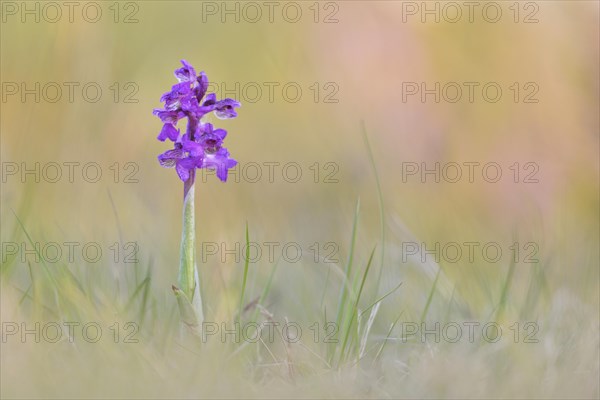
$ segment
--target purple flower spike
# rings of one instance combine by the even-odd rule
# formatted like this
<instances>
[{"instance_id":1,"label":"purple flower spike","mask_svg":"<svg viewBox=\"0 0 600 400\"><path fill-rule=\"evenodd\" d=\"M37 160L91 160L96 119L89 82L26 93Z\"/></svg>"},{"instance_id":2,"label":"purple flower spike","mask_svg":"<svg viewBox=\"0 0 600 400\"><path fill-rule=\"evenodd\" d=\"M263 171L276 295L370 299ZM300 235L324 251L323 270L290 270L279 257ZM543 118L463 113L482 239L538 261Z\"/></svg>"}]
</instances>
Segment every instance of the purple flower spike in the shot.
<instances>
[{"instance_id":1,"label":"purple flower spike","mask_svg":"<svg viewBox=\"0 0 600 400\"><path fill-rule=\"evenodd\" d=\"M170 91L162 95L161 100L164 104L164 109L157 109L152 112L161 119L163 125L157 140L164 141L168 139L174 142L174 149L168 150L157 157L161 166L169 168L175 167L179 177L185 184L185 188L189 189L194 182L195 169L200 168L214 169L219 179L224 182L227 180L228 170L236 166L238 162L231 158L226 148L222 147L227 133L224 129L215 129L212 124L202 122L202 118L213 111L218 118L223 119L233 118L237 116L235 108L240 107L240 103L233 99L218 100L215 93L207 94L209 83L206 73L202 72L198 75L192 65L185 60L181 60L183 67L176 69L175 74L180 83L173 85ZM187 119L187 129L183 134L176 127L178 120Z\"/></svg>"}]
</instances>

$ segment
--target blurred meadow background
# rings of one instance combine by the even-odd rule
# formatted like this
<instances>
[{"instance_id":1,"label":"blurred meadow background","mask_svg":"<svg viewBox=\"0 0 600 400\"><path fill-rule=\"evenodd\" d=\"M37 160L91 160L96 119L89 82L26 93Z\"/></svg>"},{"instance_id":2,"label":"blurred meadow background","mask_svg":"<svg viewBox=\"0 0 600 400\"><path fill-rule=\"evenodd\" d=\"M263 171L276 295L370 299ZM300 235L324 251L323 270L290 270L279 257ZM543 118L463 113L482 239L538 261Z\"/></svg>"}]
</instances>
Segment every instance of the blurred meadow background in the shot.
<instances>
[{"instance_id":1,"label":"blurred meadow background","mask_svg":"<svg viewBox=\"0 0 600 400\"><path fill-rule=\"evenodd\" d=\"M447 2L353 1L276 2L273 10L261 2L139 1L77 2L70 21L69 8L61 3L1 1L0 51L2 188L1 193L2 267L0 277L2 330L0 388L1 398L266 398L599 398L599 5L591 1L477 2L470 21L467 7L460 5L461 18ZM244 287L242 321L295 323L303 329L300 340L288 344L278 331L274 341L220 340L220 331L204 343L180 336L178 308L170 286L177 281L183 186L173 170L162 169L155 158L170 146L156 140L162 124L151 111L162 106L158 98L173 85L180 58L205 71L219 97L234 97L242 103L237 119L210 122L229 131L226 145L240 166L225 185L207 172L196 183L197 254L208 321L233 327ZM503 332L496 343L464 335L458 342L418 334L402 341L406 324L426 322L428 328L466 321L497 324ZM258 243L263 253L249 264L244 285L246 223L250 241ZM93 322L102 327L102 339L94 343L82 339L81 325ZM456 261L453 252L431 256L427 251L457 242L464 252ZM483 178L482 165L499 165L502 175L495 184ZM492 262L480 250L487 242L503 250L499 261ZM337 321L336 343L327 343L326 323ZM81 255L91 244L103 252L98 257ZM80 322L71 341L64 322ZM52 323L65 330L55 344L47 338L56 334ZM468 258L465 242L478 243L472 259ZM462 166L462 177L454 182L453 162ZM471 102L464 82L476 82ZM503 90L497 102L488 101L497 86ZM440 166L440 178L420 172ZM470 183L466 163L478 163ZM71 261L66 243L76 242ZM36 243L49 254L31 252ZM276 243L272 258L265 243ZM463 95L453 103L456 85ZM534 341L523 340L535 327Z\"/></svg>"}]
</instances>

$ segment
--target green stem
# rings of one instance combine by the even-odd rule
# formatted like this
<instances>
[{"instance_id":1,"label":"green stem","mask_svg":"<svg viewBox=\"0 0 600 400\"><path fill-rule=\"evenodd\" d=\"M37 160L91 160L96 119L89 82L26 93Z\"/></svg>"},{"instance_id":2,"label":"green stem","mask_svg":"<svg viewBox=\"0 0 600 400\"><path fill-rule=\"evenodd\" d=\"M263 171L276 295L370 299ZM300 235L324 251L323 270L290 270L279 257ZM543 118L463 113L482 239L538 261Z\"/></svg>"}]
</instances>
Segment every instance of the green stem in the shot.
<instances>
[{"instance_id":1,"label":"green stem","mask_svg":"<svg viewBox=\"0 0 600 400\"><path fill-rule=\"evenodd\" d=\"M180 255L180 264L178 281L180 290L184 293L188 300L192 304L196 317L197 321L200 325L203 321L203 310L200 287L200 282L195 259L195 221L194 198L195 188L193 183L186 190L184 198L183 221Z\"/></svg>"}]
</instances>

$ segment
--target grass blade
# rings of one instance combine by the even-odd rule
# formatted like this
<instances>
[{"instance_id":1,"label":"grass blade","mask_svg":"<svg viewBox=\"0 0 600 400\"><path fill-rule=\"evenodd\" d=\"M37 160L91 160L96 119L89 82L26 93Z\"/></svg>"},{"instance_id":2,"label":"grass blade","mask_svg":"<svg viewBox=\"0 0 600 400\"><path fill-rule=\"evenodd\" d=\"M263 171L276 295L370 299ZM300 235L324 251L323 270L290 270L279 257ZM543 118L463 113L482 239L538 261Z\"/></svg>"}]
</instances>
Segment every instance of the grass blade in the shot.
<instances>
[{"instance_id":1,"label":"grass blade","mask_svg":"<svg viewBox=\"0 0 600 400\"><path fill-rule=\"evenodd\" d=\"M366 127L364 121L361 121L361 126L370 161L375 177L378 197L380 220L380 232L381 242L380 267L376 283L376 296L379 292L379 288L384 266L385 258L385 217L384 204L380 181L373 153L368 138Z\"/></svg>"},{"instance_id":2,"label":"grass blade","mask_svg":"<svg viewBox=\"0 0 600 400\"><path fill-rule=\"evenodd\" d=\"M500 300L497 308L496 317L495 317L497 321L500 318L504 309L506 303L507 297L514 272L516 264L514 258L515 257L511 257L509 268L502 290Z\"/></svg>"},{"instance_id":3,"label":"grass blade","mask_svg":"<svg viewBox=\"0 0 600 400\"><path fill-rule=\"evenodd\" d=\"M57 308L60 315L62 315L61 303L60 299L59 290L59 283L54 275L52 274L40 252L38 245L37 247L28 232L25 228L22 222L14 211L12 210L13 214L24 233L27 239L33 248L34 248L35 252L43 267L44 272L52 284L52 288Z\"/></svg>"},{"instance_id":4,"label":"grass blade","mask_svg":"<svg viewBox=\"0 0 600 400\"><path fill-rule=\"evenodd\" d=\"M249 263L249 251L246 251L245 260L244 270L240 297L239 304L239 309L237 317L237 321L241 323L243 309L243 305L247 280L248 271ZM249 235L248 224L246 223L245 237L246 243L246 249L249 250Z\"/></svg>"},{"instance_id":5,"label":"grass blade","mask_svg":"<svg viewBox=\"0 0 600 400\"><path fill-rule=\"evenodd\" d=\"M265 287L258 300L258 304L261 305L263 304L270 291L271 286L274 275L280 261L280 257L273 266L270 273L266 284ZM257 306L252 317L252 321L255 322L258 316L259 310Z\"/></svg>"},{"instance_id":6,"label":"grass blade","mask_svg":"<svg viewBox=\"0 0 600 400\"><path fill-rule=\"evenodd\" d=\"M133 293L130 297L123 310L123 312L125 312L129 310L137 296L142 290L146 291L146 287L150 282L150 278L146 277L136 288Z\"/></svg>"},{"instance_id":7,"label":"grass blade","mask_svg":"<svg viewBox=\"0 0 600 400\"><path fill-rule=\"evenodd\" d=\"M398 289L402 286L403 282L400 282L396 287L378 299L366 308L361 312L361 315L367 312L368 311L378 303L385 299L387 297L392 294Z\"/></svg>"},{"instance_id":8,"label":"grass blade","mask_svg":"<svg viewBox=\"0 0 600 400\"><path fill-rule=\"evenodd\" d=\"M345 331L342 346L340 352L340 357L338 362L338 366L344 361L345 357L345 350L351 328L354 318L357 313L357 309L358 305L367 276L371 267L373 258L376 248L374 247L370 255L367 265L363 274L362 280L354 302L354 304L351 310L350 315L345 327Z\"/></svg>"},{"instance_id":9,"label":"grass blade","mask_svg":"<svg viewBox=\"0 0 600 400\"><path fill-rule=\"evenodd\" d=\"M391 334L397 323L401 317L404 311L402 311L399 315L397 319L391 324L390 329L389 329L385 339L383 341L381 346L376 354L376 356L374 357L372 365L374 365L377 360L381 355L385 346L391 335Z\"/></svg>"},{"instance_id":10,"label":"grass blade","mask_svg":"<svg viewBox=\"0 0 600 400\"><path fill-rule=\"evenodd\" d=\"M426 316L433 297L434 292L435 292L438 280L441 273L441 268L439 268L429 293L427 301L423 311L421 315L420 322L424 322Z\"/></svg>"},{"instance_id":11,"label":"grass blade","mask_svg":"<svg viewBox=\"0 0 600 400\"><path fill-rule=\"evenodd\" d=\"M348 280L351 272L353 261L356 237L357 227L360 210L360 198L359 198L356 205L352 229L351 240L348 260L344 274L344 281L341 286L338 304L338 308L336 314L336 327L339 327L342 320L342 316L344 315L346 300L348 293L346 286ZM328 361L330 365L335 355L336 347L329 347L333 350L329 351Z\"/></svg>"}]
</instances>

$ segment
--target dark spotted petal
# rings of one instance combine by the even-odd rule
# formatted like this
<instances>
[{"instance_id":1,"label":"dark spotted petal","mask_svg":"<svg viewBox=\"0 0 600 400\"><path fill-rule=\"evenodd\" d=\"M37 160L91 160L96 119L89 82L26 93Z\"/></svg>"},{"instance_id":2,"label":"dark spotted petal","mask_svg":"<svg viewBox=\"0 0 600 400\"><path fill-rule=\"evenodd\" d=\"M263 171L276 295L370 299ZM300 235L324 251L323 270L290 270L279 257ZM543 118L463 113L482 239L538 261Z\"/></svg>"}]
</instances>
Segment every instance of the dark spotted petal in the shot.
<instances>
[{"instance_id":1,"label":"dark spotted petal","mask_svg":"<svg viewBox=\"0 0 600 400\"><path fill-rule=\"evenodd\" d=\"M158 160L161 166L165 167L170 168L175 166L176 162L184 157L184 151L181 149L172 149L165 152L158 156Z\"/></svg>"},{"instance_id":2,"label":"dark spotted petal","mask_svg":"<svg viewBox=\"0 0 600 400\"><path fill-rule=\"evenodd\" d=\"M203 103L202 104L203 107L206 107L215 105L217 101L216 100L216 95L215 93L211 93L207 95Z\"/></svg>"},{"instance_id":3,"label":"dark spotted petal","mask_svg":"<svg viewBox=\"0 0 600 400\"><path fill-rule=\"evenodd\" d=\"M215 114L218 118L223 119L228 119L233 118L237 116L237 112L235 110L236 107L240 107L241 104L237 101L232 99L227 98L216 103L215 108Z\"/></svg>"},{"instance_id":4,"label":"dark spotted petal","mask_svg":"<svg viewBox=\"0 0 600 400\"><path fill-rule=\"evenodd\" d=\"M184 112L178 111L153 110L155 111L152 112L159 117L163 123L170 123L174 125L179 121L177 120L184 118L185 116Z\"/></svg>"}]
</instances>

